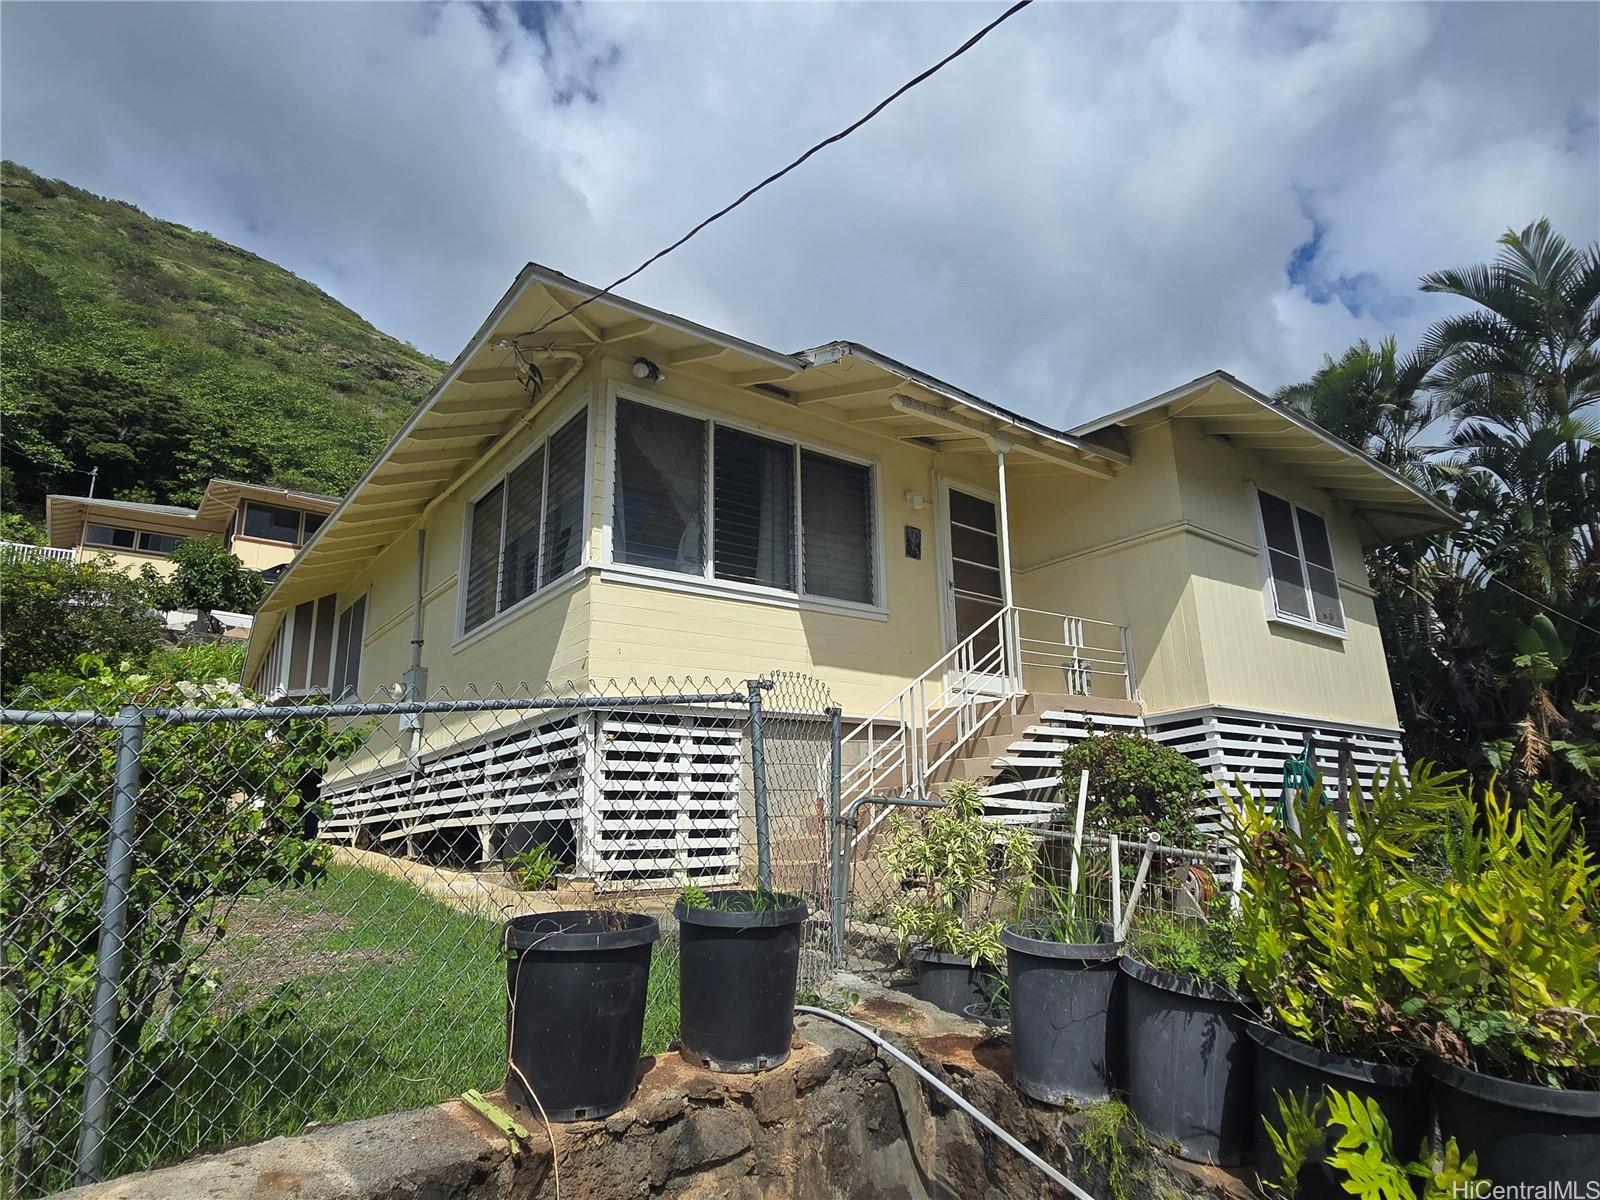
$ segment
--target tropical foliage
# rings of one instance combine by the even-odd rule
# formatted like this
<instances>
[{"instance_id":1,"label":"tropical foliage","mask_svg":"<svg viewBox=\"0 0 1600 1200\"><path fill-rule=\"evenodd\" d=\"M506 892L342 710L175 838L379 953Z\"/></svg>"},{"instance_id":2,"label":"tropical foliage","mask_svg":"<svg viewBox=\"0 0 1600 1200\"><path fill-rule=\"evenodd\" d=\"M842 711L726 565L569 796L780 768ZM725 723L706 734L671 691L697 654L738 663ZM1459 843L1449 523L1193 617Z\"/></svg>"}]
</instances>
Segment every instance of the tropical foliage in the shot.
<instances>
[{"instance_id":1,"label":"tropical foliage","mask_svg":"<svg viewBox=\"0 0 1600 1200\"><path fill-rule=\"evenodd\" d=\"M1122 733L1093 735L1067 748L1062 757L1062 783L1067 795L1076 797L1081 771L1090 771L1090 803L1085 816L1090 827L1140 835L1156 832L1166 844L1192 848L1201 841L1195 822L1195 810L1205 804L1211 786L1198 766L1178 751L1142 736Z\"/></svg>"},{"instance_id":2,"label":"tropical foliage","mask_svg":"<svg viewBox=\"0 0 1600 1200\"><path fill-rule=\"evenodd\" d=\"M151 720L145 729L118 1008L119 1094L127 1103L162 1085L161 1063L212 1035L214 1019L206 1002L212 986L200 964L205 951L226 933L230 908L246 890L300 886L321 877L331 851L306 834L319 805L306 781L360 745L360 731L335 731L325 722L296 719L272 724L186 724ZM40 1174L70 1154L79 1107L62 1098L81 1095L104 888L117 737L108 729L5 726L0 735L0 924L7 932L0 954L0 1018L12 1050L0 1065L0 1091L5 1097L0 1143L9 1176L0 1189L14 1195L37 1194L62 1182ZM122 704L228 707L256 703L236 685L116 671L87 656L71 696L71 707L114 711Z\"/></svg>"},{"instance_id":3,"label":"tropical foliage","mask_svg":"<svg viewBox=\"0 0 1600 1200\"><path fill-rule=\"evenodd\" d=\"M1600 868L1575 829L1572 810L1550 786L1539 783L1520 805L1494 782L1480 789L1422 764L1408 778L1391 772L1366 800L1351 796L1348 828L1317 791L1295 799L1298 830L1246 791L1233 807L1244 861L1241 933L1242 977L1272 1023L1296 1038L1335 1053L1403 1062L1427 1056L1517 1081L1559 1087L1600 1087Z\"/></svg>"},{"instance_id":4,"label":"tropical foliage","mask_svg":"<svg viewBox=\"0 0 1600 1200\"><path fill-rule=\"evenodd\" d=\"M0 411L4 425L3 507L37 517L47 491L82 493L90 468L99 467L97 496L193 504L211 476L272 483L336 495L351 485L442 371L442 364L378 331L317 288L267 261L206 234L150 217L130 205L97 196L8 162L0 166L0 199L6 236L0 243Z\"/></svg>"},{"instance_id":5,"label":"tropical foliage","mask_svg":"<svg viewBox=\"0 0 1600 1200\"><path fill-rule=\"evenodd\" d=\"M157 595L164 602L161 607L253 613L268 585L259 573L250 570L215 537L187 539L170 553L176 568L164 586L157 584Z\"/></svg>"},{"instance_id":6,"label":"tropical foliage","mask_svg":"<svg viewBox=\"0 0 1600 1200\"><path fill-rule=\"evenodd\" d=\"M879 856L901 883L904 895L892 905L889 920L899 938L902 955L913 944L992 963L1002 962L1004 953L999 937L1007 910L1014 911L1019 895L1036 873L1037 850L1027 830L984 819L982 791L971 781L959 781L944 789L943 804L917 820L898 814L891 819L890 832Z\"/></svg>"},{"instance_id":7,"label":"tropical foliage","mask_svg":"<svg viewBox=\"0 0 1600 1200\"><path fill-rule=\"evenodd\" d=\"M1447 1139L1437 1160L1426 1141L1410 1160L1400 1159L1388 1122L1376 1101L1329 1087L1317 1101L1304 1094L1275 1097L1282 1128L1263 1118L1263 1128L1279 1169L1279 1181L1265 1183L1270 1194L1297 1196L1300 1172L1319 1155L1341 1178L1343 1190L1364 1200L1436 1200L1455 1200L1475 1193L1489 1181L1478 1179L1476 1153L1463 1156L1454 1138Z\"/></svg>"},{"instance_id":8,"label":"tropical foliage","mask_svg":"<svg viewBox=\"0 0 1600 1200\"><path fill-rule=\"evenodd\" d=\"M72 670L79 656L89 652L114 663L123 659L142 660L155 647L159 633L149 584L97 561L16 560L0 562L0 692L10 699L28 677Z\"/></svg>"},{"instance_id":9,"label":"tropical foliage","mask_svg":"<svg viewBox=\"0 0 1600 1200\"><path fill-rule=\"evenodd\" d=\"M1401 356L1392 340L1374 348L1363 342L1323 366L1309 381L1283 389L1278 398L1437 494L1464 519L1458 531L1379 550L1369 562L1397 703L1410 755L1469 768L1482 780L1494 771L1518 799L1547 779L1583 811L1590 836L1600 836L1600 562L1600 510L1594 481L1600 457L1600 245L1574 247L1542 220L1503 236L1494 262L1427 275L1422 290L1465 300L1468 310L1437 323L1413 354Z\"/></svg>"}]
</instances>

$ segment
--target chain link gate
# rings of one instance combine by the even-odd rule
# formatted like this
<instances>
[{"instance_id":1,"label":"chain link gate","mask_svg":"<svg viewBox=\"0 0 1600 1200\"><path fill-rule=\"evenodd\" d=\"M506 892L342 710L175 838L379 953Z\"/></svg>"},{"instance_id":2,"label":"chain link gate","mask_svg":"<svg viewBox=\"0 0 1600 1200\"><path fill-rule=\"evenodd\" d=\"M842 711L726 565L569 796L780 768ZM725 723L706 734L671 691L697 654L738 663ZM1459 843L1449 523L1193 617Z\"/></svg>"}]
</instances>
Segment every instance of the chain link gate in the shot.
<instances>
[{"instance_id":1,"label":"chain link gate","mask_svg":"<svg viewBox=\"0 0 1600 1200\"><path fill-rule=\"evenodd\" d=\"M677 1035L677 931L670 912L681 888L766 884L807 900L800 989L815 989L838 958L830 863L838 716L824 685L805 675L778 672L762 680L611 683L360 704L263 706L234 685L185 686L182 706L158 706L147 697L70 697L82 707L0 713L0 975L5 1193L21 1198L149 1166L206 1148L439 1101L468 1088L498 1088L505 1072L503 921L523 913L597 907L649 912L663 923L652 966L644 1052L661 1053Z\"/></svg>"}]
</instances>

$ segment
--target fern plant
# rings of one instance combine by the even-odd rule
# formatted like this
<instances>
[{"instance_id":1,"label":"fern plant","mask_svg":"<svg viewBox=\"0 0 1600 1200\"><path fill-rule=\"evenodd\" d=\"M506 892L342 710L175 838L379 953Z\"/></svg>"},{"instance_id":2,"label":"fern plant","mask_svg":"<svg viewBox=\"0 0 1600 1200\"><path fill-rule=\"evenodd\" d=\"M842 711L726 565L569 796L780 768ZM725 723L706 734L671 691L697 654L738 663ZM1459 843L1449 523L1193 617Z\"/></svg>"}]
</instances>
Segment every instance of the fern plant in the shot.
<instances>
[{"instance_id":1,"label":"fern plant","mask_svg":"<svg viewBox=\"0 0 1600 1200\"><path fill-rule=\"evenodd\" d=\"M1281 1170L1277 1182L1262 1181L1267 1191L1286 1196L1296 1195L1299 1174L1317 1151L1326 1149L1323 1161L1342 1177L1342 1190L1363 1200L1418 1200L1419 1192L1412 1181L1421 1179L1420 1200L1459 1200L1465 1196L1488 1194L1487 1181L1478 1179L1476 1153L1463 1157L1454 1138L1447 1139L1437 1160L1426 1138L1411 1160L1400 1160L1394 1146L1391 1129L1377 1101L1329 1087L1316 1102L1305 1093L1275 1097L1284 1129L1281 1133L1266 1120L1262 1121Z\"/></svg>"},{"instance_id":2,"label":"fern plant","mask_svg":"<svg viewBox=\"0 0 1600 1200\"><path fill-rule=\"evenodd\" d=\"M879 856L906 891L890 906L889 923L896 932L902 957L914 942L936 951L962 955L976 965L981 961L998 963L1005 953L999 937L1004 922L996 915L1014 904L1037 866L1037 850L1027 831L984 818L981 790L971 781L958 781L944 789L942 806L915 820L896 813Z\"/></svg>"}]
</instances>

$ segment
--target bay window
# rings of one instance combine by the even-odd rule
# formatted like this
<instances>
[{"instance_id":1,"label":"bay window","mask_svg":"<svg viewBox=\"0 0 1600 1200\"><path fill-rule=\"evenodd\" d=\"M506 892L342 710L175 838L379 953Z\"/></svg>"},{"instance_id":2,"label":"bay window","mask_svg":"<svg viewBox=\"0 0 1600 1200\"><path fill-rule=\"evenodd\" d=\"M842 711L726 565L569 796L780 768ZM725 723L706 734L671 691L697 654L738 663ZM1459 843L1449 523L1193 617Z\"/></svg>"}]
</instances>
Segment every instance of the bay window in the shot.
<instances>
[{"instance_id":1,"label":"bay window","mask_svg":"<svg viewBox=\"0 0 1600 1200\"><path fill-rule=\"evenodd\" d=\"M585 486L588 440L587 410L568 420L468 506L463 586L463 632L470 631L573 571L581 561L586 522Z\"/></svg>"},{"instance_id":2,"label":"bay window","mask_svg":"<svg viewBox=\"0 0 1600 1200\"><path fill-rule=\"evenodd\" d=\"M872 467L708 420L621 398L617 401L614 463L612 560L617 563L799 595L870 605L878 604Z\"/></svg>"}]
</instances>

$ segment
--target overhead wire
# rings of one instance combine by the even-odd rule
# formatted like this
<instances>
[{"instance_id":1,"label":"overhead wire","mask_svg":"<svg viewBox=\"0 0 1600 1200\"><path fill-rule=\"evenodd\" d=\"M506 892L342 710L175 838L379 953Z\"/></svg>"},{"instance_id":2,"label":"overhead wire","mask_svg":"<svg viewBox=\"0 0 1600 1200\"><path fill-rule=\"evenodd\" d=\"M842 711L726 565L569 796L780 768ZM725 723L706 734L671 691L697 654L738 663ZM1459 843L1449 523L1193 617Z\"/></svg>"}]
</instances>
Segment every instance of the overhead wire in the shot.
<instances>
[{"instance_id":1,"label":"overhead wire","mask_svg":"<svg viewBox=\"0 0 1600 1200\"><path fill-rule=\"evenodd\" d=\"M631 270L601 289L542 322L522 336L533 336L607 295L636 277L649 267L682 246L710 225L731 213L762 190L786 176L822 150L845 139L873 119L899 98L965 54L1002 24L1030 5L1034 0L1017 0L1001 14L978 30L948 54L900 86L860 117L830 136L814 144L792 161L748 189L731 202L702 220L673 242L657 251Z\"/></svg>"}]
</instances>

